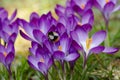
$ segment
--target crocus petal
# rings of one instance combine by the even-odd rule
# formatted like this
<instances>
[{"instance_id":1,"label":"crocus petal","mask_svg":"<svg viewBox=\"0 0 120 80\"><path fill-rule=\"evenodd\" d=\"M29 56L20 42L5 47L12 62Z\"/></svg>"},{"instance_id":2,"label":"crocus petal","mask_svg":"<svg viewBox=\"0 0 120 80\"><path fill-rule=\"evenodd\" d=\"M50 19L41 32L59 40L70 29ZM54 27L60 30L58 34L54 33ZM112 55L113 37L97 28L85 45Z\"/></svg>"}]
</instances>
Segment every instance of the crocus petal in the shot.
<instances>
[{"instance_id":1,"label":"crocus petal","mask_svg":"<svg viewBox=\"0 0 120 80\"><path fill-rule=\"evenodd\" d=\"M33 35L32 31L33 33L33 29L29 24L29 23L24 20L19 20L20 23L19 23L23 28L28 35L33 39L34 39Z\"/></svg>"},{"instance_id":2,"label":"crocus petal","mask_svg":"<svg viewBox=\"0 0 120 80\"><path fill-rule=\"evenodd\" d=\"M14 47L14 42L13 41L9 41L7 45L6 52L8 53L13 52L14 53L15 52Z\"/></svg>"},{"instance_id":3,"label":"crocus petal","mask_svg":"<svg viewBox=\"0 0 120 80\"><path fill-rule=\"evenodd\" d=\"M98 46L93 48L89 51L92 53L97 53L95 54L101 53L104 49L104 47L102 46Z\"/></svg>"},{"instance_id":4,"label":"crocus petal","mask_svg":"<svg viewBox=\"0 0 120 80\"><path fill-rule=\"evenodd\" d=\"M51 60L50 58L47 64L48 69L52 66L53 62L53 61L52 57Z\"/></svg>"},{"instance_id":5,"label":"crocus petal","mask_svg":"<svg viewBox=\"0 0 120 80\"><path fill-rule=\"evenodd\" d=\"M39 43L44 42L45 39L46 41L46 36L39 30L33 30L33 34L35 38Z\"/></svg>"},{"instance_id":6,"label":"crocus petal","mask_svg":"<svg viewBox=\"0 0 120 80\"><path fill-rule=\"evenodd\" d=\"M62 23L58 23L57 26L58 32L62 35L65 31L66 33L66 30L63 24Z\"/></svg>"},{"instance_id":7,"label":"crocus petal","mask_svg":"<svg viewBox=\"0 0 120 80\"><path fill-rule=\"evenodd\" d=\"M61 37L60 41L60 45L62 48L61 52L62 50L65 54L69 49L71 44L71 41L68 36L67 33L64 33Z\"/></svg>"},{"instance_id":8,"label":"crocus petal","mask_svg":"<svg viewBox=\"0 0 120 80\"><path fill-rule=\"evenodd\" d=\"M65 58L66 61L73 61L77 59L80 55L76 53L72 53L67 56Z\"/></svg>"},{"instance_id":9,"label":"crocus petal","mask_svg":"<svg viewBox=\"0 0 120 80\"><path fill-rule=\"evenodd\" d=\"M27 40L32 41L34 40L32 39L22 31L20 29L20 35Z\"/></svg>"},{"instance_id":10,"label":"crocus petal","mask_svg":"<svg viewBox=\"0 0 120 80\"><path fill-rule=\"evenodd\" d=\"M0 52L0 63L1 61L4 65L5 63L4 62L5 58L3 54L3 53Z\"/></svg>"},{"instance_id":11,"label":"crocus petal","mask_svg":"<svg viewBox=\"0 0 120 80\"><path fill-rule=\"evenodd\" d=\"M54 58L58 60L63 60L65 56L65 54L63 52L59 51L55 51L53 55Z\"/></svg>"},{"instance_id":12,"label":"crocus petal","mask_svg":"<svg viewBox=\"0 0 120 80\"><path fill-rule=\"evenodd\" d=\"M88 33L81 27L77 27L76 29L76 33L78 37L79 41L80 42L76 42L80 44L78 45L82 45L85 49L86 45L86 41L88 38Z\"/></svg>"},{"instance_id":13,"label":"crocus petal","mask_svg":"<svg viewBox=\"0 0 120 80\"><path fill-rule=\"evenodd\" d=\"M88 24L86 23L93 24L94 19L92 18L93 21L90 21L93 23L89 23L89 22L91 18L92 16L93 18L93 13L91 9L88 10L83 14L82 19L82 24Z\"/></svg>"},{"instance_id":14,"label":"crocus petal","mask_svg":"<svg viewBox=\"0 0 120 80\"><path fill-rule=\"evenodd\" d=\"M112 12L116 12L116 11L120 10L120 5L116 7Z\"/></svg>"},{"instance_id":15,"label":"crocus petal","mask_svg":"<svg viewBox=\"0 0 120 80\"><path fill-rule=\"evenodd\" d=\"M81 17L83 15L83 11L79 6L75 5L73 6L73 10L79 14Z\"/></svg>"},{"instance_id":16,"label":"crocus petal","mask_svg":"<svg viewBox=\"0 0 120 80\"><path fill-rule=\"evenodd\" d=\"M92 27L90 24L85 24L81 26L87 33L91 31Z\"/></svg>"},{"instance_id":17,"label":"crocus petal","mask_svg":"<svg viewBox=\"0 0 120 80\"><path fill-rule=\"evenodd\" d=\"M100 3L99 5L99 2L97 0L93 0L94 2L94 6L100 10L101 11L102 11L102 7Z\"/></svg>"},{"instance_id":18,"label":"crocus petal","mask_svg":"<svg viewBox=\"0 0 120 80\"><path fill-rule=\"evenodd\" d=\"M67 7L65 10L66 17L67 16L69 16L73 14L73 9L72 11L71 7Z\"/></svg>"},{"instance_id":19,"label":"crocus petal","mask_svg":"<svg viewBox=\"0 0 120 80\"><path fill-rule=\"evenodd\" d=\"M0 44L0 52L3 53L4 53L5 49L3 45Z\"/></svg>"},{"instance_id":20,"label":"crocus petal","mask_svg":"<svg viewBox=\"0 0 120 80\"><path fill-rule=\"evenodd\" d=\"M107 3L104 7L103 12L107 20L108 18L109 20L109 17L113 10L115 6L116 5L112 2Z\"/></svg>"},{"instance_id":21,"label":"crocus petal","mask_svg":"<svg viewBox=\"0 0 120 80\"><path fill-rule=\"evenodd\" d=\"M15 18L17 13L17 8L13 13L10 19L11 22L14 18Z\"/></svg>"},{"instance_id":22,"label":"crocus petal","mask_svg":"<svg viewBox=\"0 0 120 80\"><path fill-rule=\"evenodd\" d=\"M37 70L39 70L38 66L38 62L35 57L30 55L29 57L28 55L28 62L31 67Z\"/></svg>"},{"instance_id":23,"label":"crocus petal","mask_svg":"<svg viewBox=\"0 0 120 80\"><path fill-rule=\"evenodd\" d=\"M106 48L102 51L105 53L112 54L112 53L116 53L119 49L118 48L108 47L104 47Z\"/></svg>"},{"instance_id":24,"label":"crocus petal","mask_svg":"<svg viewBox=\"0 0 120 80\"><path fill-rule=\"evenodd\" d=\"M8 17L8 13L4 8L0 8L0 17L2 21Z\"/></svg>"},{"instance_id":25,"label":"crocus petal","mask_svg":"<svg viewBox=\"0 0 120 80\"><path fill-rule=\"evenodd\" d=\"M66 26L67 22L66 24L67 20L66 22L66 17L62 16L59 18L59 23L62 23L66 28Z\"/></svg>"},{"instance_id":26,"label":"crocus petal","mask_svg":"<svg viewBox=\"0 0 120 80\"><path fill-rule=\"evenodd\" d=\"M39 18L39 15L35 12L33 12L30 16L30 21L31 21L35 18Z\"/></svg>"},{"instance_id":27,"label":"crocus petal","mask_svg":"<svg viewBox=\"0 0 120 80\"><path fill-rule=\"evenodd\" d=\"M70 34L71 38L79 44L80 44L78 36L75 31L74 31L70 32Z\"/></svg>"},{"instance_id":28,"label":"crocus petal","mask_svg":"<svg viewBox=\"0 0 120 80\"><path fill-rule=\"evenodd\" d=\"M65 13L65 8L60 5L57 5L55 9L56 14L59 16L63 15L64 11Z\"/></svg>"},{"instance_id":29,"label":"crocus petal","mask_svg":"<svg viewBox=\"0 0 120 80\"><path fill-rule=\"evenodd\" d=\"M72 46L77 50L83 50L83 49L76 41L72 41Z\"/></svg>"},{"instance_id":30,"label":"crocus petal","mask_svg":"<svg viewBox=\"0 0 120 80\"><path fill-rule=\"evenodd\" d=\"M11 39L14 43L15 42L17 35L18 34L14 33L9 37L9 42Z\"/></svg>"},{"instance_id":31,"label":"crocus petal","mask_svg":"<svg viewBox=\"0 0 120 80\"><path fill-rule=\"evenodd\" d=\"M1 36L5 42L8 42L9 34L4 31L2 31L2 35Z\"/></svg>"},{"instance_id":32,"label":"crocus petal","mask_svg":"<svg viewBox=\"0 0 120 80\"><path fill-rule=\"evenodd\" d=\"M106 36L106 32L102 30L97 32L92 36L92 39L91 48L98 46L105 40Z\"/></svg>"},{"instance_id":33,"label":"crocus petal","mask_svg":"<svg viewBox=\"0 0 120 80\"><path fill-rule=\"evenodd\" d=\"M45 63L39 62L38 65L39 69L42 73L44 75L48 74L47 73L47 68L48 70L47 65L43 64Z\"/></svg>"},{"instance_id":34,"label":"crocus petal","mask_svg":"<svg viewBox=\"0 0 120 80\"><path fill-rule=\"evenodd\" d=\"M106 3L105 0L96 0L96 1L101 7L102 9L104 7Z\"/></svg>"},{"instance_id":35,"label":"crocus petal","mask_svg":"<svg viewBox=\"0 0 120 80\"><path fill-rule=\"evenodd\" d=\"M47 18L51 16L43 15L40 17L38 24L39 22L38 26L39 24L39 28L42 33L47 34L47 33L51 26L49 25L51 25L49 19Z\"/></svg>"},{"instance_id":36,"label":"crocus petal","mask_svg":"<svg viewBox=\"0 0 120 80\"><path fill-rule=\"evenodd\" d=\"M14 53L8 53L8 54L5 59L5 63L8 65L11 64L11 63L14 59Z\"/></svg>"}]
</instances>

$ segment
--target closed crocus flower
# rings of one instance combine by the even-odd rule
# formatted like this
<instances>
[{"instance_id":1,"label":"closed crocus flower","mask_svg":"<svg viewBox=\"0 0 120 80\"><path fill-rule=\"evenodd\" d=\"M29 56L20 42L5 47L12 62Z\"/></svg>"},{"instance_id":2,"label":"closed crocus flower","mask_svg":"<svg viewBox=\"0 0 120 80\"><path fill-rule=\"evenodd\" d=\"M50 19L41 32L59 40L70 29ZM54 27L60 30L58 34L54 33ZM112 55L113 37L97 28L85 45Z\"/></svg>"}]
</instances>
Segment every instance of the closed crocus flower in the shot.
<instances>
[{"instance_id":1,"label":"closed crocus flower","mask_svg":"<svg viewBox=\"0 0 120 80\"><path fill-rule=\"evenodd\" d=\"M94 3L95 7L99 9L103 15L104 18L106 22L108 22L111 14L114 12L118 11L119 9L120 11L120 6L117 6L117 0L94 0Z\"/></svg>"},{"instance_id":2,"label":"closed crocus flower","mask_svg":"<svg viewBox=\"0 0 120 80\"><path fill-rule=\"evenodd\" d=\"M81 17L84 13L84 12L88 11L87 10L92 8L93 4L93 0L72 0L69 2L75 12L77 12Z\"/></svg>"},{"instance_id":3,"label":"closed crocus flower","mask_svg":"<svg viewBox=\"0 0 120 80\"><path fill-rule=\"evenodd\" d=\"M92 9L90 9L86 11L81 18L80 20L79 18L78 25L80 25L81 26L86 24L90 24L92 26L94 22L94 15Z\"/></svg>"},{"instance_id":4,"label":"closed crocus flower","mask_svg":"<svg viewBox=\"0 0 120 80\"><path fill-rule=\"evenodd\" d=\"M73 52L70 53L70 49L73 49L69 47L71 47L71 43L72 41L65 32L61 37L59 41L59 44L56 45L56 49L53 55L54 58L63 62L64 61L68 61L66 62L73 61L79 58L79 54L78 54L75 52L71 53Z\"/></svg>"},{"instance_id":5,"label":"closed crocus flower","mask_svg":"<svg viewBox=\"0 0 120 80\"><path fill-rule=\"evenodd\" d=\"M24 33L21 29L20 33L22 37L26 39L31 41L35 41L41 44L43 42L47 39L48 32L51 28L52 26L56 24L56 22L54 18L52 16L50 12L47 14L43 14L40 18L37 13L33 12L30 17L30 22L24 21L26 20L20 19L18 21L19 25L23 28L26 33Z\"/></svg>"},{"instance_id":6,"label":"closed crocus flower","mask_svg":"<svg viewBox=\"0 0 120 80\"><path fill-rule=\"evenodd\" d=\"M11 75L11 71L10 68L11 64L14 59L15 53L14 47L14 43L11 41L10 40L6 46L0 45L0 61L6 68Z\"/></svg>"},{"instance_id":7,"label":"closed crocus flower","mask_svg":"<svg viewBox=\"0 0 120 80\"><path fill-rule=\"evenodd\" d=\"M3 42L8 43L11 39L14 43L16 39L18 34L18 25L16 21L10 24L5 24L3 21L2 26L2 28L0 32L0 37L5 41Z\"/></svg>"},{"instance_id":8,"label":"closed crocus flower","mask_svg":"<svg viewBox=\"0 0 120 80\"><path fill-rule=\"evenodd\" d=\"M17 13L17 10L15 10L10 18L8 18L8 13L5 9L1 7L0 10L0 20L2 21L7 20L9 23L13 21Z\"/></svg>"},{"instance_id":9,"label":"closed crocus flower","mask_svg":"<svg viewBox=\"0 0 120 80\"><path fill-rule=\"evenodd\" d=\"M17 10L15 10L10 18L8 18L8 13L4 8L0 8L0 36L4 41L4 42L8 43L11 38L14 43L18 33L18 27L17 20L14 20L16 16L17 12Z\"/></svg>"},{"instance_id":10,"label":"closed crocus flower","mask_svg":"<svg viewBox=\"0 0 120 80\"><path fill-rule=\"evenodd\" d=\"M102 52L107 53L111 53L111 54L116 52L119 50L116 48L108 47L100 46L101 43L105 40L106 36L106 32L102 30L97 32L96 32L90 39L87 32L82 28L77 28L75 31L71 32L71 36L74 41L76 42L74 46L77 50L79 50L83 53L84 57L84 66L85 66L87 58L89 58L87 57L93 53L97 53L97 54Z\"/></svg>"},{"instance_id":11,"label":"closed crocus flower","mask_svg":"<svg viewBox=\"0 0 120 80\"><path fill-rule=\"evenodd\" d=\"M44 76L45 76L46 80L48 79L48 75L47 77L48 74L48 71L49 69L52 65L53 61L50 55L49 56L50 53L46 47L44 45L43 47L38 44L39 46L38 45L37 49L34 47L36 43L35 43L31 46L33 47L29 49L32 49L29 51L33 51L31 52L32 54L28 56L28 62L30 66L36 70L40 71ZM35 49L35 51L32 50Z\"/></svg>"}]
</instances>

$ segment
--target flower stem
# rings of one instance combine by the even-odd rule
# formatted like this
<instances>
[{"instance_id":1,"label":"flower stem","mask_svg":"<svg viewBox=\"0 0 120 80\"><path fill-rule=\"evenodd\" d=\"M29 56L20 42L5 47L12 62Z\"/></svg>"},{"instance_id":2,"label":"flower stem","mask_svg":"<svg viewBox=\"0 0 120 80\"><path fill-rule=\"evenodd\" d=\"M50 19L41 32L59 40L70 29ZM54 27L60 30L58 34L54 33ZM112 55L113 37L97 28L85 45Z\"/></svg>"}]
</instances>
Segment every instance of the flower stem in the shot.
<instances>
[{"instance_id":1,"label":"flower stem","mask_svg":"<svg viewBox=\"0 0 120 80\"><path fill-rule=\"evenodd\" d=\"M87 60L85 51L83 54L84 55L83 58L83 68L85 68Z\"/></svg>"},{"instance_id":2,"label":"flower stem","mask_svg":"<svg viewBox=\"0 0 120 80\"><path fill-rule=\"evenodd\" d=\"M70 72L70 80L73 80L73 75L74 73L72 69Z\"/></svg>"},{"instance_id":3,"label":"flower stem","mask_svg":"<svg viewBox=\"0 0 120 80\"><path fill-rule=\"evenodd\" d=\"M45 77L45 80L48 80L48 73Z\"/></svg>"},{"instance_id":4,"label":"flower stem","mask_svg":"<svg viewBox=\"0 0 120 80\"><path fill-rule=\"evenodd\" d=\"M59 78L61 79L59 80L63 80L62 77L60 70L58 68L55 63L53 63L55 70L57 70Z\"/></svg>"},{"instance_id":5,"label":"flower stem","mask_svg":"<svg viewBox=\"0 0 120 80\"><path fill-rule=\"evenodd\" d=\"M64 61L62 62L62 66L63 76L63 80L66 80L66 72L65 68Z\"/></svg>"},{"instance_id":6,"label":"flower stem","mask_svg":"<svg viewBox=\"0 0 120 80\"><path fill-rule=\"evenodd\" d=\"M109 19L106 19L104 15L102 16L104 16L105 26L107 34L107 36L105 40L105 46L108 46L109 48L110 44L109 33Z\"/></svg>"},{"instance_id":7,"label":"flower stem","mask_svg":"<svg viewBox=\"0 0 120 80\"><path fill-rule=\"evenodd\" d=\"M9 80L14 80L12 76L12 74L11 70L8 70L9 74Z\"/></svg>"},{"instance_id":8,"label":"flower stem","mask_svg":"<svg viewBox=\"0 0 120 80\"><path fill-rule=\"evenodd\" d=\"M87 65L85 65L83 71L82 70L82 75L81 80L84 80L87 74L86 75Z\"/></svg>"}]
</instances>

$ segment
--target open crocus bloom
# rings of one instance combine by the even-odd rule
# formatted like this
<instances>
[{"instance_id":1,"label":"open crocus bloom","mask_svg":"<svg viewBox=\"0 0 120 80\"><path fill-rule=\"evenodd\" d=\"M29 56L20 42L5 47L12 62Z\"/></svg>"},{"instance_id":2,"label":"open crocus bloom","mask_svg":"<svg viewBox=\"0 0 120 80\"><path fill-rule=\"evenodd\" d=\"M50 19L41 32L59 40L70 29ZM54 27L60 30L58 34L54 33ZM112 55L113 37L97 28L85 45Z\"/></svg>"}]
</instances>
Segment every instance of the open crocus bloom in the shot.
<instances>
[{"instance_id":1,"label":"open crocus bloom","mask_svg":"<svg viewBox=\"0 0 120 80\"><path fill-rule=\"evenodd\" d=\"M51 27L52 26L56 24L56 22L54 18L52 16L50 12L47 14L45 14L40 17L39 16L37 13L33 12L30 17L30 22L24 21L26 20L20 19L18 21L20 26L24 29L26 33L24 33L21 29L20 33L22 37L26 39L31 41L35 41L41 44L43 42L45 42L43 41L47 39L48 32Z\"/></svg>"},{"instance_id":2,"label":"open crocus bloom","mask_svg":"<svg viewBox=\"0 0 120 80\"><path fill-rule=\"evenodd\" d=\"M32 55L29 55L28 58L28 62L31 67L39 71L45 76L47 76L48 70L51 66L53 62L51 56L49 55L50 53L46 47L44 45L43 47L38 44L40 46L37 46L38 45L35 43L33 43L32 46L32 48L30 48L30 52L31 50L32 52L31 51ZM36 47L35 49L36 45L37 47L37 49ZM33 50L34 49L36 50Z\"/></svg>"},{"instance_id":3,"label":"open crocus bloom","mask_svg":"<svg viewBox=\"0 0 120 80\"><path fill-rule=\"evenodd\" d=\"M102 52L109 53L114 53L119 50L116 48L100 46L101 43L105 40L106 36L106 32L102 30L97 32L90 38L89 37L87 32L82 28L77 28L75 31L71 32L71 36L73 39L74 40L75 40L77 44L75 45L74 45L76 49L78 49L82 51L85 59L87 59L88 56L93 53L98 53Z\"/></svg>"},{"instance_id":4,"label":"open crocus bloom","mask_svg":"<svg viewBox=\"0 0 120 80\"><path fill-rule=\"evenodd\" d=\"M61 37L59 43L60 44L56 46L57 48L58 49L54 52L53 57L56 59L63 61L73 61L79 58L79 54L74 52L72 52L70 53L71 42L73 42L71 40L65 32Z\"/></svg>"},{"instance_id":5,"label":"open crocus bloom","mask_svg":"<svg viewBox=\"0 0 120 80\"><path fill-rule=\"evenodd\" d=\"M116 8L117 2L117 0L94 0L94 3L95 7L96 7L101 11L104 16L106 20L109 20L109 18L112 13L117 11L120 10L120 6L117 6Z\"/></svg>"}]
</instances>

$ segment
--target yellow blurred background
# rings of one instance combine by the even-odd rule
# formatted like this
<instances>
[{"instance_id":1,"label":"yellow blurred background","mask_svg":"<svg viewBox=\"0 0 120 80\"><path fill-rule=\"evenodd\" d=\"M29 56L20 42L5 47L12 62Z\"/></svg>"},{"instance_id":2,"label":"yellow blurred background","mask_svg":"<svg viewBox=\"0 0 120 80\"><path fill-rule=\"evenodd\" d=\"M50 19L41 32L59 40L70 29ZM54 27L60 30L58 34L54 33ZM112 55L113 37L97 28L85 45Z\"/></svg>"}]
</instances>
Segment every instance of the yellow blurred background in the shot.
<instances>
[{"instance_id":1,"label":"yellow blurred background","mask_svg":"<svg viewBox=\"0 0 120 80\"><path fill-rule=\"evenodd\" d=\"M36 12L40 15L44 14L50 11L51 11L54 16L55 16L54 7L55 9L56 4L66 5L65 4L66 0L0 0L0 7L4 7L8 12L10 17L11 15L16 8L17 10L17 17L24 19L26 19L28 22L29 18L29 17L32 12ZM24 39L19 35L16 41L15 45L16 53L22 55L26 56L27 54L28 56L28 50L30 46L30 42Z\"/></svg>"}]
</instances>

